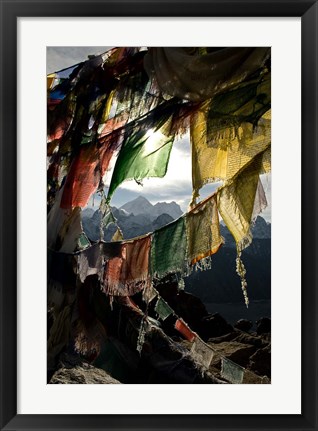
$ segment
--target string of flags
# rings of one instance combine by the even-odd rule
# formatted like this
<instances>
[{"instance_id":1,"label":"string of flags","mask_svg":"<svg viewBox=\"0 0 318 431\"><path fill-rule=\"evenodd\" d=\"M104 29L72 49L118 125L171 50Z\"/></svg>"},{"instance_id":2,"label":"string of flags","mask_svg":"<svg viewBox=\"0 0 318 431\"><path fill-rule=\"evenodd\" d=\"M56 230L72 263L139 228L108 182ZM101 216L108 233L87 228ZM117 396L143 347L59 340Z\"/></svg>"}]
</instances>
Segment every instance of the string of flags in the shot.
<instances>
[{"instance_id":1,"label":"string of flags","mask_svg":"<svg viewBox=\"0 0 318 431\"><path fill-rule=\"evenodd\" d=\"M221 376L230 383L237 384L241 384L244 378L245 368L239 365L228 358L220 354L209 345L203 341L197 333L191 330L189 326L182 318L178 317L174 311L166 301L162 298L157 290L152 285L151 290L151 294L148 298L148 305L152 300L156 299L155 310L160 320L164 322L169 316L174 316L175 318L174 328L187 340L192 343L190 354L193 359L205 369L208 370L215 354L219 356L221 360ZM145 340L145 332L146 332L142 319L137 345L137 350L141 353L142 349L142 345ZM146 315L144 319L148 319Z\"/></svg>"},{"instance_id":2,"label":"string of flags","mask_svg":"<svg viewBox=\"0 0 318 431\"><path fill-rule=\"evenodd\" d=\"M189 130L192 156L192 173L193 195L189 210L185 217L153 234L150 260L152 275L160 277L174 270L182 273L185 269L217 251L222 243L218 223L219 213L235 240L237 247L237 268L245 301L248 306L245 272L240 253L252 240L250 229L251 221L266 205L266 198L259 176L270 171L271 129L270 48L264 48L158 48L135 47L112 49L105 53L48 76L48 137L47 141L48 215L48 247L56 251L73 252L90 244L83 232L79 209L85 207L93 194L104 188L103 178L114 163L108 194L103 200L103 206L107 207L115 190L123 181L134 180L140 183L144 178L165 176L174 140ZM211 200L197 203L202 186L220 179L223 183ZM114 241L122 241L122 234L119 228L113 237ZM166 238L174 239L166 248ZM103 222L106 226L110 220L106 217ZM122 264L123 257L116 256ZM112 271L108 276L113 279Z\"/></svg>"},{"instance_id":3,"label":"string of flags","mask_svg":"<svg viewBox=\"0 0 318 431\"><path fill-rule=\"evenodd\" d=\"M223 244L219 222L220 216L236 241L237 251L236 265L246 305L248 306L246 272L241 257L241 251L251 243L250 222L266 207L266 199L260 175L271 170L271 81L270 48L189 48L132 47L112 49L105 53L47 76L47 166L48 260L51 267L49 271L48 299L57 307L64 301L62 285L67 273L73 283L74 270L79 282L84 283L87 276L96 275L103 291L111 299L115 297L127 298L141 291L146 304L156 299L155 311L163 322L171 316L175 317L174 328L192 344L191 355L203 366L208 368L216 352L208 345L179 318L153 287L153 281L172 273L179 277L179 289L184 285L183 277L195 269L207 269L211 263L210 258ZM111 242L103 242L104 229L117 222L111 211L110 204L114 192L124 181L133 180L140 184L145 178L165 176L173 143L188 131L190 135L192 162L192 199L187 213L164 227L140 237L125 241L118 225ZM92 244L82 228L81 211L97 191L101 193L100 242ZM230 383L242 383L245 370L225 357L221 357L221 375ZM213 195L199 203L200 191L203 185L222 180L221 185ZM147 329L147 316L144 315L139 332L137 350L141 352ZM104 186L104 178L113 170L107 195ZM73 274L68 274L69 267L73 268Z\"/></svg>"},{"instance_id":4,"label":"string of flags","mask_svg":"<svg viewBox=\"0 0 318 431\"><path fill-rule=\"evenodd\" d=\"M152 279L157 278L161 279L170 273L178 274L180 289L184 286L183 277L187 276L194 270L205 270L211 268L211 256L218 251L225 241L220 232L220 227L217 209L218 192L215 192L179 218L157 230L148 234L128 240L124 240L120 229L110 207L105 201L105 197L103 193L100 205L100 238L103 243L104 229L108 227L113 223L118 227L110 243L105 243L100 252L105 260L104 287L105 293L113 295L131 295L142 289ZM77 243L80 249L75 255L83 255L82 259L92 260L90 256L92 246L95 250L79 224L73 225L69 228L65 227L64 244L73 243L78 238ZM246 305L248 306L248 299L246 291L245 271L243 261L238 256L237 271L241 278ZM73 223L72 217L69 223Z\"/></svg>"},{"instance_id":5,"label":"string of flags","mask_svg":"<svg viewBox=\"0 0 318 431\"><path fill-rule=\"evenodd\" d=\"M244 368L220 354L212 347L203 341L199 335L191 329L187 323L182 318L177 315L173 309L162 297L152 283L142 289L142 297L147 307L144 313L134 303L142 317L139 329L138 339L136 349L141 354L147 331L152 324L152 319L148 316L147 311L150 303L154 301L154 310L160 322L164 322L169 318L173 317L174 321L171 322L175 330L179 332L182 336L192 344L190 351L190 355L195 362L202 368L208 370L215 354L220 357L222 366L221 371L221 376L230 383L242 383L245 371ZM85 255L85 251L77 254L68 254L52 252L48 255L55 270L53 275L54 279L49 282L48 301L56 305L58 308L64 299L63 288L64 283L74 283L72 278L75 274L82 284L88 276L95 275L101 280L101 271L104 264L100 250L108 243L98 243L90 248L89 259ZM115 296L109 295L111 304ZM129 296L123 296L126 298L133 304ZM48 273L51 273L50 266Z\"/></svg>"},{"instance_id":6,"label":"string of flags","mask_svg":"<svg viewBox=\"0 0 318 431\"><path fill-rule=\"evenodd\" d=\"M205 369L209 368L215 354L221 358L222 367L221 372L222 377L232 383L241 383L245 372L244 368L220 354L212 347L203 341L197 333L193 331L185 321L175 313L173 309L162 297L154 286L152 281L141 289L142 297L147 307L144 313L136 306L142 317L136 349L141 353L148 326L151 325L151 318L148 318L147 311L150 303L154 300L154 310L158 318L161 322L165 322L169 318L174 317L172 323L175 330L179 332L182 336L192 344L190 353L193 360ZM102 287L104 258L102 253L109 243L104 243L100 242L87 249L82 252L75 254L69 254L53 252L49 252L48 257L48 275L52 277L49 281L48 302L59 308L64 299L63 288L63 284L74 283L73 276L78 277L79 281L83 284L87 276L96 275L100 281ZM108 294L111 301L116 297L121 298L117 295L113 296ZM129 296L126 291L123 298L128 298L132 304Z\"/></svg>"}]
</instances>

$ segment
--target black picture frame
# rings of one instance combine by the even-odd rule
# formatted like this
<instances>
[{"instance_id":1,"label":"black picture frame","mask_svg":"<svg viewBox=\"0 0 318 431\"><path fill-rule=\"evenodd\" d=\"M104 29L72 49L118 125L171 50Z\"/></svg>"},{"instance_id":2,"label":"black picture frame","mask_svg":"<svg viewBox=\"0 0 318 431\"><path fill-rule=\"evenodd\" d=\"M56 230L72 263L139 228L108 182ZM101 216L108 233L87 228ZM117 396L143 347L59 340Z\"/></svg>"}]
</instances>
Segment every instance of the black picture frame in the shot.
<instances>
[{"instance_id":1,"label":"black picture frame","mask_svg":"<svg viewBox=\"0 0 318 431\"><path fill-rule=\"evenodd\" d=\"M201 429L226 430L256 429L269 430L318 430L317 397L317 341L317 228L317 154L317 79L317 46L318 3L312 0L190 0L166 0L145 2L141 0L79 1L68 0L61 2L50 0L35 1L29 0L0 0L1 10L1 115L0 176L1 180L0 197L0 215L1 315L1 383L0 424L2 430L91 430L95 429L116 430L146 429L151 430ZM293 415L93 415L17 415L17 197L17 92L16 88L17 74L17 17L57 17L134 16L207 17L301 17L302 77L302 125L301 162L302 176L301 180L302 252L301 266L302 314L302 385L301 389L302 403L302 413Z\"/></svg>"}]
</instances>

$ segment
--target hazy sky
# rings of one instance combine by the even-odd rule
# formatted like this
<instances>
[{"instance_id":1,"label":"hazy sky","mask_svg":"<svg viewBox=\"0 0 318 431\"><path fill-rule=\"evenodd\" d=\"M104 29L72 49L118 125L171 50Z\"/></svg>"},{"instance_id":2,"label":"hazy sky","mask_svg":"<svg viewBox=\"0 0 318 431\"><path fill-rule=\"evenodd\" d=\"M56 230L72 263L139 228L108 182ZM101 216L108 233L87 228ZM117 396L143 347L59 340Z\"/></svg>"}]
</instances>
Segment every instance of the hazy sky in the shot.
<instances>
[{"instance_id":1,"label":"hazy sky","mask_svg":"<svg viewBox=\"0 0 318 431\"><path fill-rule=\"evenodd\" d=\"M101 46L99 47L47 47L47 74L55 72L73 65L88 59L88 55L97 55L105 52L112 47L105 47Z\"/></svg>"},{"instance_id":2,"label":"hazy sky","mask_svg":"<svg viewBox=\"0 0 318 431\"><path fill-rule=\"evenodd\" d=\"M140 195L144 196L153 204L160 201L174 201L178 203L183 211L185 212L191 199L192 192L191 171L191 161L189 136L185 135L182 139L175 141L171 152L167 175L163 178L152 178L143 180L143 186L139 185L134 181L128 181L122 184L115 192L112 199L111 204L118 207ZM96 55L104 52L112 47L47 47L47 73L51 73L73 65L87 59L89 55ZM269 205L261 215L270 222L271 214L270 200L271 194L271 175L266 175L261 177ZM201 188L201 197L203 198L212 193L220 185L215 183ZM94 205L98 205L98 197L95 196ZM90 204L91 206L93 201L91 198Z\"/></svg>"}]
</instances>

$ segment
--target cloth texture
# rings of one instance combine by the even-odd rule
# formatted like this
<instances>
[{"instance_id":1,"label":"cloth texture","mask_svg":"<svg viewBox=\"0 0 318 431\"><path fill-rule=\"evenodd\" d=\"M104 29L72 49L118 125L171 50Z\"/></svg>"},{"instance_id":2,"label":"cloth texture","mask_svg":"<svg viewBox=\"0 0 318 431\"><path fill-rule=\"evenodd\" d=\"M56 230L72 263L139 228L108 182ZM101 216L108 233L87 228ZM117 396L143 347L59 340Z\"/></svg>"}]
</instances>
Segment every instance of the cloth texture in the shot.
<instances>
[{"instance_id":1,"label":"cloth texture","mask_svg":"<svg viewBox=\"0 0 318 431\"><path fill-rule=\"evenodd\" d=\"M186 248L187 244L186 239L185 221L183 216L175 221L154 232L152 236L151 253L151 272L153 277L161 278L170 273L177 272L184 272L186 268Z\"/></svg>"},{"instance_id":2,"label":"cloth texture","mask_svg":"<svg viewBox=\"0 0 318 431\"><path fill-rule=\"evenodd\" d=\"M187 249L187 255L189 264L193 264L206 257L217 252L217 251L223 243L223 239L220 233L219 218L217 207L217 199L216 195L213 195L201 203L191 210L186 216L186 230L188 242Z\"/></svg>"},{"instance_id":3,"label":"cloth texture","mask_svg":"<svg viewBox=\"0 0 318 431\"><path fill-rule=\"evenodd\" d=\"M150 49L144 59L145 68L149 76L155 76L159 86L163 92L171 96L176 96L182 99L186 99L194 101L202 101L222 91L231 89L234 86L241 82L263 65L270 54L270 48L234 48L210 49L202 54L202 49L177 47L155 47Z\"/></svg>"},{"instance_id":4,"label":"cloth texture","mask_svg":"<svg viewBox=\"0 0 318 431\"><path fill-rule=\"evenodd\" d=\"M237 364L228 359L229 358L222 357L221 362L221 376L230 382L234 384L240 384L243 382L244 374L244 368L243 368Z\"/></svg>"},{"instance_id":5,"label":"cloth texture","mask_svg":"<svg viewBox=\"0 0 318 431\"><path fill-rule=\"evenodd\" d=\"M125 139L115 165L108 194L109 200L117 187L124 181L133 179L139 182L144 178L157 177L163 177L166 173L173 142L173 136L169 136L171 121L169 120L160 127L148 130L142 129L136 131Z\"/></svg>"},{"instance_id":6,"label":"cloth texture","mask_svg":"<svg viewBox=\"0 0 318 431\"><path fill-rule=\"evenodd\" d=\"M192 160L192 177L194 193L198 195L200 190L205 184L221 180L227 181L231 179L247 165L258 154L262 152L266 149L269 151L271 142L271 119L260 118L256 126L248 122L243 122L239 125L226 127L218 127L214 130L208 131L207 113L199 110L196 114L193 115L190 130L191 138ZM270 168L268 161L268 152L264 160L263 173L269 172Z\"/></svg>"},{"instance_id":7,"label":"cloth texture","mask_svg":"<svg viewBox=\"0 0 318 431\"><path fill-rule=\"evenodd\" d=\"M163 321L167 318L172 314L173 314L173 311L169 305L160 297L159 297L157 302L155 306L155 310L156 312Z\"/></svg>"},{"instance_id":8,"label":"cloth texture","mask_svg":"<svg viewBox=\"0 0 318 431\"><path fill-rule=\"evenodd\" d=\"M214 353L210 346L203 342L203 341L200 337L196 337L194 341L191 349L191 353L194 359L206 368L209 368L210 365L214 355Z\"/></svg>"},{"instance_id":9,"label":"cloth texture","mask_svg":"<svg viewBox=\"0 0 318 431\"><path fill-rule=\"evenodd\" d=\"M117 256L108 260L105 266L104 281L104 287L103 289L106 294L114 296L131 296L144 289L150 285L149 268L149 257L151 240L150 236L140 238L133 241L121 243L119 247L119 252Z\"/></svg>"},{"instance_id":10,"label":"cloth texture","mask_svg":"<svg viewBox=\"0 0 318 431\"><path fill-rule=\"evenodd\" d=\"M252 239L250 228L252 219L253 211L258 205L259 209L263 204L255 204L255 198L259 198L262 194L257 193L259 182L259 176L262 166L263 153L260 153L230 182L219 189L217 195L219 212L222 217L224 222L233 236L240 251L247 247L250 243Z\"/></svg>"},{"instance_id":11,"label":"cloth texture","mask_svg":"<svg viewBox=\"0 0 318 431\"><path fill-rule=\"evenodd\" d=\"M182 318L180 318L176 320L175 325L175 329L183 335L187 340L191 342L196 338L196 334L192 331L184 321Z\"/></svg>"}]
</instances>

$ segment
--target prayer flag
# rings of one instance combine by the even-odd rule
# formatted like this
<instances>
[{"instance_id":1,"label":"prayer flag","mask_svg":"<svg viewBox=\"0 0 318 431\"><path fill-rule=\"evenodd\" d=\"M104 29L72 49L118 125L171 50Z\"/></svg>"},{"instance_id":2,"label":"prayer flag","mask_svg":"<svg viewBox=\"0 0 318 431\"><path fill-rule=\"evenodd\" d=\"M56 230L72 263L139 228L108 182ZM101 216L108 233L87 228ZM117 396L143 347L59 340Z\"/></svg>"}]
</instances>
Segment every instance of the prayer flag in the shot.
<instances>
[{"instance_id":1,"label":"prayer flag","mask_svg":"<svg viewBox=\"0 0 318 431\"><path fill-rule=\"evenodd\" d=\"M192 342L197 336L198 335L194 333L183 320L184 319L179 318L175 323L175 329L181 333L188 341Z\"/></svg>"},{"instance_id":2,"label":"prayer flag","mask_svg":"<svg viewBox=\"0 0 318 431\"><path fill-rule=\"evenodd\" d=\"M104 174L105 173L114 152L117 147L117 142L113 142L110 140L105 140L103 146L99 147L92 144L83 145L73 160L68 174L66 178L61 204L61 208L67 209L77 207L85 207L87 204L91 196L97 189Z\"/></svg>"},{"instance_id":3,"label":"prayer flag","mask_svg":"<svg viewBox=\"0 0 318 431\"><path fill-rule=\"evenodd\" d=\"M237 364L233 362L229 359L225 357L222 357L221 364L221 376L230 382L234 384L241 384L243 380L244 374L244 368Z\"/></svg>"},{"instance_id":4,"label":"prayer flag","mask_svg":"<svg viewBox=\"0 0 318 431\"><path fill-rule=\"evenodd\" d=\"M193 264L203 258L215 253L223 243L223 239L220 233L219 218L217 208L217 200L216 195L213 195L192 209L186 216L186 229L188 241L187 251L189 263Z\"/></svg>"},{"instance_id":5,"label":"prayer flag","mask_svg":"<svg viewBox=\"0 0 318 431\"><path fill-rule=\"evenodd\" d=\"M145 68L149 76L155 76L158 84L162 91L172 96L176 96L182 99L187 99L195 102L205 100L219 93L229 90L244 80L246 76L256 72L265 62L270 55L270 48L264 47L249 48L233 47L218 49L211 48L167 47L154 47L149 49L144 59Z\"/></svg>"},{"instance_id":6,"label":"prayer flag","mask_svg":"<svg viewBox=\"0 0 318 431\"><path fill-rule=\"evenodd\" d=\"M159 297L155 307L155 310L159 316L163 321L172 314L173 314L173 310L171 308L161 297Z\"/></svg>"},{"instance_id":7,"label":"prayer flag","mask_svg":"<svg viewBox=\"0 0 318 431\"><path fill-rule=\"evenodd\" d=\"M112 242L116 242L121 241L124 239L123 236L121 229L118 227L111 240Z\"/></svg>"},{"instance_id":8,"label":"prayer flag","mask_svg":"<svg viewBox=\"0 0 318 431\"><path fill-rule=\"evenodd\" d=\"M250 231L250 226L255 206L255 197L258 198L260 194L256 193L259 181L259 175L261 170L262 164L263 153L260 153L230 182L219 188L217 194L219 210L224 222L233 236L237 244L238 250L242 250L249 245L252 239Z\"/></svg>"},{"instance_id":9,"label":"prayer flag","mask_svg":"<svg viewBox=\"0 0 318 431\"><path fill-rule=\"evenodd\" d=\"M271 126L270 113L259 119L256 126L249 122L242 122L238 124L223 126L219 124L214 126L215 130L208 130L207 107L210 106L206 102L204 106L193 115L190 130L192 154L192 179L193 183L194 197L199 196L199 191L205 184L220 180L229 180L233 178L253 160L255 156L270 147L271 141ZM264 163L264 172L270 171L270 163Z\"/></svg>"},{"instance_id":10,"label":"prayer flag","mask_svg":"<svg viewBox=\"0 0 318 431\"><path fill-rule=\"evenodd\" d=\"M145 289L144 288L143 295L143 300L148 304L158 296L158 293L156 289L155 290L152 284L150 286Z\"/></svg>"},{"instance_id":11,"label":"prayer flag","mask_svg":"<svg viewBox=\"0 0 318 431\"><path fill-rule=\"evenodd\" d=\"M156 231L152 234L151 255L151 272L153 276L161 278L170 273L175 272L182 272L185 270L186 262L186 243L185 224L184 217L182 217Z\"/></svg>"},{"instance_id":12,"label":"prayer flag","mask_svg":"<svg viewBox=\"0 0 318 431\"><path fill-rule=\"evenodd\" d=\"M191 353L194 358L195 359L200 363L208 369L210 365L214 355L214 353L210 346L203 342L201 338L197 336L195 339L191 349Z\"/></svg>"},{"instance_id":13,"label":"prayer flag","mask_svg":"<svg viewBox=\"0 0 318 431\"><path fill-rule=\"evenodd\" d=\"M108 260L106 264L104 276L104 292L109 295L118 296L131 296L149 286L150 280L148 269L150 245L150 236L139 238L129 242L118 244L114 243L115 247L117 247L117 256Z\"/></svg>"},{"instance_id":14,"label":"prayer flag","mask_svg":"<svg viewBox=\"0 0 318 431\"><path fill-rule=\"evenodd\" d=\"M145 178L154 177L163 177L166 173L169 159L174 137L169 135L171 122L169 118L162 127L155 127L148 130L141 128L126 137L124 141L115 165L108 193L108 199L110 199L117 187L123 182L127 180L133 180L140 181Z\"/></svg>"}]
</instances>

